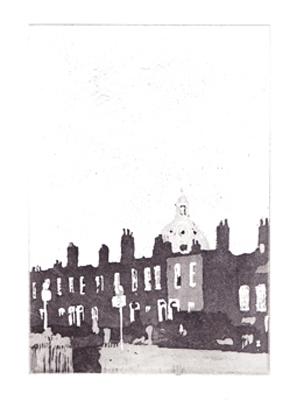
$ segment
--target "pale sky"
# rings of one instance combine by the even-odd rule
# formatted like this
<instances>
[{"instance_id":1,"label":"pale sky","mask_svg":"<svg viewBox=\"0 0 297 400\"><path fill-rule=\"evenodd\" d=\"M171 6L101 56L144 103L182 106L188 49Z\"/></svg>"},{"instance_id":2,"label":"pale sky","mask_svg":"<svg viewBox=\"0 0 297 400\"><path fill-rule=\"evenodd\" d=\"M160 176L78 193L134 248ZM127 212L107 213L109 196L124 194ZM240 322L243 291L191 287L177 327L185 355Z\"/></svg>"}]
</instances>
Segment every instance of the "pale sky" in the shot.
<instances>
[{"instance_id":1,"label":"pale sky","mask_svg":"<svg viewBox=\"0 0 297 400\"><path fill-rule=\"evenodd\" d=\"M257 245L259 219L269 217L269 28L265 26L202 26L198 27L170 26L117 26L84 26L44 27L32 26L29 30L29 56L31 72L29 107L30 163L30 266L39 265L44 269L51 267L58 258L65 266L67 245L72 242L79 247L79 265L98 265L98 251L103 243L110 247L110 261L119 261L122 228L133 230L137 257L151 256L155 237L173 220L175 213L174 205L182 188L189 201L191 218L205 235L211 248L215 247L216 227L221 220L227 218L230 226L230 249L235 254L253 251Z\"/></svg>"}]
</instances>

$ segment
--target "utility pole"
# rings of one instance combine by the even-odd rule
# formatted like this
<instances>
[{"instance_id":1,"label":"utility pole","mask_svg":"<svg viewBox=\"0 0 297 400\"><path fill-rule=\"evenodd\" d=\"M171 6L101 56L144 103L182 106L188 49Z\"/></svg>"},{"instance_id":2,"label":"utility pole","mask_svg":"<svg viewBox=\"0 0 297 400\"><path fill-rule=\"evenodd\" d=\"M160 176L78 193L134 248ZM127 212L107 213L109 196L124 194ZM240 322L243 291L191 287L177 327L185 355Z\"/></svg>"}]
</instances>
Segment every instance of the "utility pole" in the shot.
<instances>
[{"instance_id":1,"label":"utility pole","mask_svg":"<svg viewBox=\"0 0 297 400\"><path fill-rule=\"evenodd\" d=\"M49 289L50 284L50 280L48 279L46 279L43 283L42 287L43 287L42 291L41 292L41 296L43 301L44 307L44 329L45 331L48 327L48 319L47 304L51 299L51 292Z\"/></svg>"}]
</instances>

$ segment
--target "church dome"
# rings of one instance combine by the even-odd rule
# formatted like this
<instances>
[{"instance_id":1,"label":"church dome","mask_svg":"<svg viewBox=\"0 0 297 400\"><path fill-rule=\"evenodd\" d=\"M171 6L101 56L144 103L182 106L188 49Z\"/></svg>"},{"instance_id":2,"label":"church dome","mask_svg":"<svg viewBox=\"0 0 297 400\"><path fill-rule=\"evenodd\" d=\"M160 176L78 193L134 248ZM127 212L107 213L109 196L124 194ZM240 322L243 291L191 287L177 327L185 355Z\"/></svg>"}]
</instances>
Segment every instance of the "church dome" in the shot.
<instances>
[{"instance_id":1,"label":"church dome","mask_svg":"<svg viewBox=\"0 0 297 400\"><path fill-rule=\"evenodd\" d=\"M189 214L189 204L183 192L175 204L176 208L176 215L173 221L165 227L162 231L162 236L163 242L171 242L172 250L175 254L179 252L185 254L190 253L192 249L193 241L198 241L202 249L209 249L208 243L205 237L194 222L191 221Z\"/></svg>"}]
</instances>

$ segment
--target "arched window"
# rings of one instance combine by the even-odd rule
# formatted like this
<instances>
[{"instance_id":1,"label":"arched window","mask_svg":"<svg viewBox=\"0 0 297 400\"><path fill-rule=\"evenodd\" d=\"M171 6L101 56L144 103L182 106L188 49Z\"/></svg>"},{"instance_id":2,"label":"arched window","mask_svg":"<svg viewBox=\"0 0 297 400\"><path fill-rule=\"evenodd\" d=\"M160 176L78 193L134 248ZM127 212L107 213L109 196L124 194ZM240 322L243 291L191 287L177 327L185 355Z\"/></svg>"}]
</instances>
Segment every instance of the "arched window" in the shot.
<instances>
[{"instance_id":1,"label":"arched window","mask_svg":"<svg viewBox=\"0 0 297 400\"><path fill-rule=\"evenodd\" d=\"M168 319L173 320L174 314L173 309L177 310L175 311L180 311L180 303L178 299L169 299L168 308Z\"/></svg>"},{"instance_id":2,"label":"arched window","mask_svg":"<svg viewBox=\"0 0 297 400\"><path fill-rule=\"evenodd\" d=\"M59 317L63 316L65 313L65 309L61 307L58 309L58 313Z\"/></svg>"},{"instance_id":3,"label":"arched window","mask_svg":"<svg viewBox=\"0 0 297 400\"><path fill-rule=\"evenodd\" d=\"M241 285L239 289L239 299L240 311L249 311L250 290L249 286L245 285Z\"/></svg>"},{"instance_id":4,"label":"arched window","mask_svg":"<svg viewBox=\"0 0 297 400\"><path fill-rule=\"evenodd\" d=\"M174 286L177 290L178 289L181 287L181 266L178 262L174 267Z\"/></svg>"},{"instance_id":5,"label":"arched window","mask_svg":"<svg viewBox=\"0 0 297 400\"><path fill-rule=\"evenodd\" d=\"M68 309L68 317L69 325L72 326L75 322L76 318L75 317L75 308L74 306L70 306Z\"/></svg>"},{"instance_id":6,"label":"arched window","mask_svg":"<svg viewBox=\"0 0 297 400\"><path fill-rule=\"evenodd\" d=\"M140 304L137 302L132 302L129 304L130 312L130 322L134 322L135 320L135 311L140 310Z\"/></svg>"},{"instance_id":7,"label":"arched window","mask_svg":"<svg viewBox=\"0 0 297 400\"><path fill-rule=\"evenodd\" d=\"M84 309L83 305L78 305L76 308L76 313L77 321L76 323L79 328L81 325L81 323L84 319Z\"/></svg>"},{"instance_id":8,"label":"arched window","mask_svg":"<svg viewBox=\"0 0 297 400\"><path fill-rule=\"evenodd\" d=\"M157 301L158 314L158 318L159 322L161 322L165 320L167 320L167 305L165 300L161 299L160 299L158 300Z\"/></svg>"}]
</instances>

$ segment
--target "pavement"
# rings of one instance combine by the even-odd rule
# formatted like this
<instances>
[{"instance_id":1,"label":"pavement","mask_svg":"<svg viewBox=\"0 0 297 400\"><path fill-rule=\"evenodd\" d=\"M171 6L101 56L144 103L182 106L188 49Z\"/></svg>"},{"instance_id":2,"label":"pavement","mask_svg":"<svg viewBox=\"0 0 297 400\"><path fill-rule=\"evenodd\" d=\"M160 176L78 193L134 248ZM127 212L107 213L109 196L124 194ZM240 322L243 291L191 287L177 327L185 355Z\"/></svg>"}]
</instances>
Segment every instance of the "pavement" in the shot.
<instances>
[{"instance_id":1,"label":"pavement","mask_svg":"<svg viewBox=\"0 0 297 400\"><path fill-rule=\"evenodd\" d=\"M179 375L184 374L248 374L256 375L269 373L269 355L266 353L258 353L254 354L248 353L242 353L214 350L171 349L165 348L160 348L155 345L142 345L124 344L122 352L120 347L105 347L101 348L99 361L102 368L102 373L133 373L147 374L151 373L155 374L162 373Z\"/></svg>"}]
</instances>

